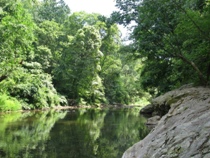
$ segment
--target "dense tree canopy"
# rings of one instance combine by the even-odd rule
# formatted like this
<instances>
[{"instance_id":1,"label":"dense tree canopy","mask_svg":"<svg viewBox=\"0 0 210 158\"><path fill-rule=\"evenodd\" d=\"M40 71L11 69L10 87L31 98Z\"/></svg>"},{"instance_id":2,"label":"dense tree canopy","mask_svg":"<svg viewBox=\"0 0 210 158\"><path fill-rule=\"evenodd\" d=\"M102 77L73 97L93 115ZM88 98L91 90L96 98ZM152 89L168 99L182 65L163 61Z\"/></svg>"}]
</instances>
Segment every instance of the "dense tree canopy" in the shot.
<instances>
[{"instance_id":1,"label":"dense tree canopy","mask_svg":"<svg viewBox=\"0 0 210 158\"><path fill-rule=\"evenodd\" d=\"M97 13L90 14L83 12L70 13L70 8L61 0L32 0L28 1L24 0L2 0L0 3L0 110L30 109L52 107L58 105L89 105L112 104L131 104L140 103L146 95L145 90L149 92L153 95L157 95L187 83L193 83L199 85L209 85L210 77L210 6L210 0L181 0L177 1L161 0L116 0L116 5L120 10L113 13L111 17L106 17ZM129 44L124 44L121 40L121 33L115 21L126 26L134 23L132 32L130 38L132 42Z\"/></svg>"},{"instance_id":2,"label":"dense tree canopy","mask_svg":"<svg viewBox=\"0 0 210 158\"><path fill-rule=\"evenodd\" d=\"M58 105L63 105L67 104L67 99L69 104L77 104L94 105L119 103L126 104L134 103L140 101L144 93L141 89L140 82L139 69L143 64L129 59L131 50L130 47L124 47L120 38L121 34L117 26L112 19L95 13L89 14L84 12L70 13L70 8L65 4L63 0L32 0L28 1L24 0L18 0L14 2L11 0L2 0L0 3L0 89L0 110L7 110L28 109L52 107Z\"/></svg>"},{"instance_id":3,"label":"dense tree canopy","mask_svg":"<svg viewBox=\"0 0 210 158\"><path fill-rule=\"evenodd\" d=\"M148 90L152 93L161 93L186 83L195 83L201 85L209 85L210 65L210 38L209 34L210 30L209 26L210 22L209 18L210 14L210 4L209 0L183 0L179 1L159 0L117 0L117 7L121 10L117 12L112 13L112 19L122 24L127 25L134 20L135 24L132 35L134 49L135 51L136 58L142 58L144 64L141 75L142 84L144 88Z\"/></svg>"}]
</instances>

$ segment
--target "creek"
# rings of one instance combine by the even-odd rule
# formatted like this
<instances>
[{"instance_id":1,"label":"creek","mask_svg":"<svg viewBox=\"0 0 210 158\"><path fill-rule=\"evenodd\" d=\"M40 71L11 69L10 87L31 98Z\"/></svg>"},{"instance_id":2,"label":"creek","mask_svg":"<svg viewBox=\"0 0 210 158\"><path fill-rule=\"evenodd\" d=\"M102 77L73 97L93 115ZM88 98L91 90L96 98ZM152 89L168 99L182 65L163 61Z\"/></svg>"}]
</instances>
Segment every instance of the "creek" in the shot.
<instances>
[{"instance_id":1,"label":"creek","mask_svg":"<svg viewBox=\"0 0 210 158\"><path fill-rule=\"evenodd\" d=\"M47 111L15 112L3 114L0 114L0 157L3 158L75 158L120 158L125 150L146 136L150 132L145 125L146 119L139 115L139 109L133 108L124 108L122 109L95 109L53 110Z\"/></svg>"}]
</instances>

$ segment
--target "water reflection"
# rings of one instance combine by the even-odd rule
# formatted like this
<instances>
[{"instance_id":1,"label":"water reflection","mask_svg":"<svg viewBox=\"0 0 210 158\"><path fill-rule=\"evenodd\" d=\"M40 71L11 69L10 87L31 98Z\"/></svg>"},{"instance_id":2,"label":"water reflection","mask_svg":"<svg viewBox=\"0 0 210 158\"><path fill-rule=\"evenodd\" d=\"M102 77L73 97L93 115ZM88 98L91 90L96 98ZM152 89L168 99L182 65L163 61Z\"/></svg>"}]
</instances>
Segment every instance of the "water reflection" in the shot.
<instances>
[{"instance_id":1,"label":"water reflection","mask_svg":"<svg viewBox=\"0 0 210 158\"><path fill-rule=\"evenodd\" d=\"M79 109L81 110L61 111L49 111L39 112L19 113L15 113L0 115L0 157L7 158L38 158L83 158L116 158L121 157L124 151L133 144L146 136L148 132L148 130L144 124L145 120L143 117L139 116L139 110L135 109L106 110L88 109Z\"/></svg>"}]
</instances>

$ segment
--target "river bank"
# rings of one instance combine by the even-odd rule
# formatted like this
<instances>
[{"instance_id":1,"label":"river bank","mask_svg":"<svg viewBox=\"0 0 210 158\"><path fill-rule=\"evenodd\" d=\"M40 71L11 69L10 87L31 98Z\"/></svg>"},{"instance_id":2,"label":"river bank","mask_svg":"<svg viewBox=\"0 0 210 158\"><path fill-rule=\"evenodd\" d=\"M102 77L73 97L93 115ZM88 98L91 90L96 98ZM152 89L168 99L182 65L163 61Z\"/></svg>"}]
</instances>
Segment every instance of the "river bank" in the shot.
<instances>
[{"instance_id":1,"label":"river bank","mask_svg":"<svg viewBox=\"0 0 210 158\"><path fill-rule=\"evenodd\" d=\"M129 105L117 104L107 105L103 104L105 105L95 106L82 105L68 106L58 106L50 107L39 109L32 109L28 110L26 109L11 111L0 111L0 114L10 113L19 112L26 112L41 111L58 110L68 110L85 109L113 109L134 108L143 109L141 108L145 106L143 105Z\"/></svg>"}]
</instances>

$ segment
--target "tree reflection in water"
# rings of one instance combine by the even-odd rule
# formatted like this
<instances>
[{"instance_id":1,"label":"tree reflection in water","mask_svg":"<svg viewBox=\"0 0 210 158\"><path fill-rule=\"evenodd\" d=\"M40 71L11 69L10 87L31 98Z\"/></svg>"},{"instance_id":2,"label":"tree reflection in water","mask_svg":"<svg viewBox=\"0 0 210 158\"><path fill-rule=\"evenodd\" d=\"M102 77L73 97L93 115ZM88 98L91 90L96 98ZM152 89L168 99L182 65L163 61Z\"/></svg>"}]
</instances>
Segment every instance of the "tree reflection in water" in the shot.
<instances>
[{"instance_id":1,"label":"tree reflection in water","mask_svg":"<svg viewBox=\"0 0 210 158\"><path fill-rule=\"evenodd\" d=\"M19 157L24 158L57 158L55 157L64 158L116 158L121 157L124 151L133 144L146 136L149 131L145 125L145 118L139 116L139 109L117 109L113 110L85 109L78 109L80 110L60 111L50 111L36 112L1 114L0 117L0 157L11 158L15 158Z\"/></svg>"}]
</instances>

